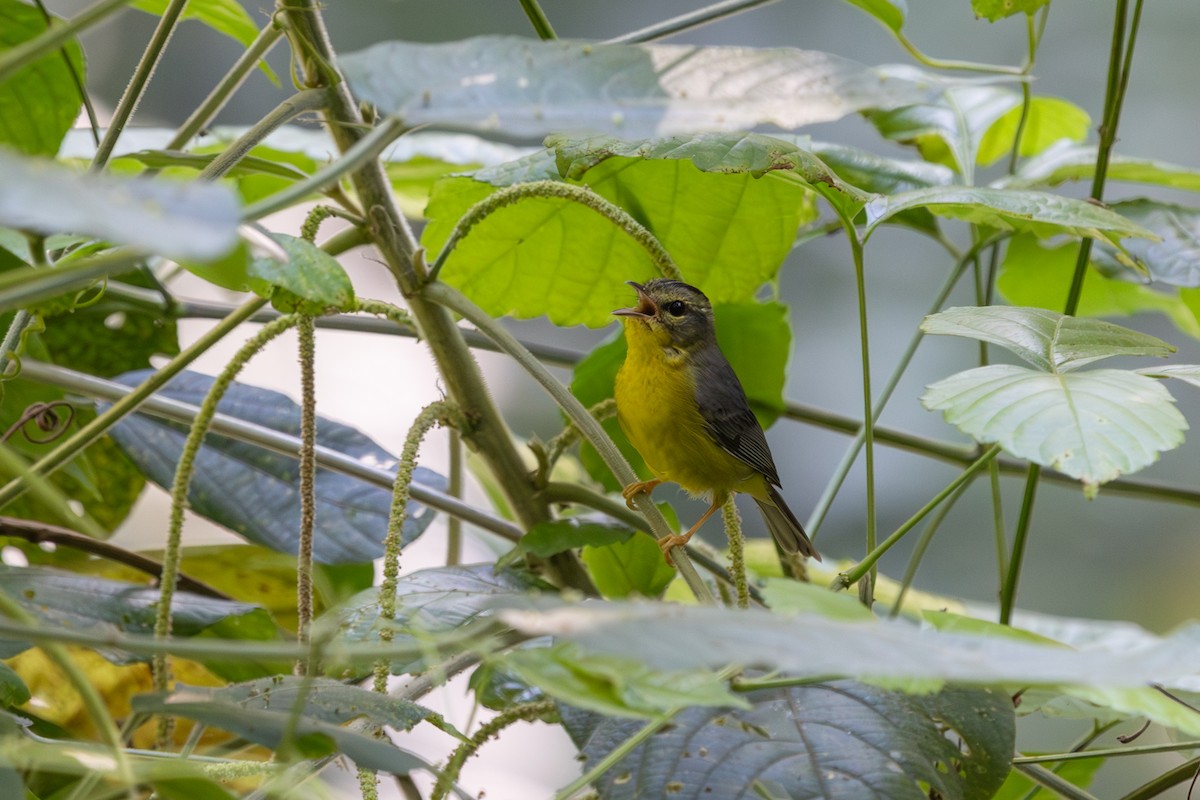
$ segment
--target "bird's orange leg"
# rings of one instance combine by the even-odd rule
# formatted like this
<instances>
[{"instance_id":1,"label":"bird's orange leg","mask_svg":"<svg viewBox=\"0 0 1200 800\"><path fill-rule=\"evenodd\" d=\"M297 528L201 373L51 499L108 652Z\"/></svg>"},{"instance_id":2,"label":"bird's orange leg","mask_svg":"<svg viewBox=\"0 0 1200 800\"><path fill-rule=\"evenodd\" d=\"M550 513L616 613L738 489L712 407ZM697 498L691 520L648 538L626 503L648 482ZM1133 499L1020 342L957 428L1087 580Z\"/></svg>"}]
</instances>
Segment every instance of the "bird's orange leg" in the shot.
<instances>
[{"instance_id":1,"label":"bird's orange leg","mask_svg":"<svg viewBox=\"0 0 1200 800\"><path fill-rule=\"evenodd\" d=\"M724 503L714 501L708 509L690 529L685 534L671 534L657 540L658 545L662 551L668 565L673 567L674 565L670 552L671 548L685 546L695 533Z\"/></svg>"},{"instance_id":2,"label":"bird's orange leg","mask_svg":"<svg viewBox=\"0 0 1200 800\"><path fill-rule=\"evenodd\" d=\"M648 495L663 481L658 479L653 479L648 481L635 482L628 485L622 490L622 495L628 508L633 511L637 510L633 502L633 498L637 495L643 493Z\"/></svg>"}]
</instances>

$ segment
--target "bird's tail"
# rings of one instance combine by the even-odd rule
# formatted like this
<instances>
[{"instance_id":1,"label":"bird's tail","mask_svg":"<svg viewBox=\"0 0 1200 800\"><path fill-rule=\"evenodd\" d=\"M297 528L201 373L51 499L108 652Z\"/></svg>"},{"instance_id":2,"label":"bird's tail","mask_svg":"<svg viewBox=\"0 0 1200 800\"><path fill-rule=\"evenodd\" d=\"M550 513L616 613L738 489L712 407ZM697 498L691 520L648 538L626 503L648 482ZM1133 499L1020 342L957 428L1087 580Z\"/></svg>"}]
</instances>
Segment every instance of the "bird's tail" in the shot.
<instances>
[{"instance_id":1,"label":"bird's tail","mask_svg":"<svg viewBox=\"0 0 1200 800\"><path fill-rule=\"evenodd\" d=\"M802 526L774 486L768 484L768 499L755 498L769 530L784 552L789 553L800 553L820 562L821 558Z\"/></svg>"}]
</instances>

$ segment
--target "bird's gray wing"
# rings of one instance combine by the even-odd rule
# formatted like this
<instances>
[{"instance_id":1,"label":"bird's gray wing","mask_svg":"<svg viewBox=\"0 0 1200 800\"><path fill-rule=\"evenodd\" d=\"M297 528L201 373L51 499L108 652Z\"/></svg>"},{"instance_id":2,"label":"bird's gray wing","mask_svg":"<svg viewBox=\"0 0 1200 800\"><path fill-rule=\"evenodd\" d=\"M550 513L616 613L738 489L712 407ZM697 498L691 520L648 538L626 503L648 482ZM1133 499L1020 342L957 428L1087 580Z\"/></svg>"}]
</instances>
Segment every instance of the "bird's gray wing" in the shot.
<instances>
[{"instance_id":1,"label":"bird's gray wing","mask_svg":"<svg viewBox=\"0 0 1200 800\"><path fill-rule=\"evenodd\" d=\"M780 480L762 428L751 410L744 389L729 363L716 347L699 349L692 361L698 406L708 432L724 450L764 475L770 483L779 486Z\"/></svg>"}]
</instances>

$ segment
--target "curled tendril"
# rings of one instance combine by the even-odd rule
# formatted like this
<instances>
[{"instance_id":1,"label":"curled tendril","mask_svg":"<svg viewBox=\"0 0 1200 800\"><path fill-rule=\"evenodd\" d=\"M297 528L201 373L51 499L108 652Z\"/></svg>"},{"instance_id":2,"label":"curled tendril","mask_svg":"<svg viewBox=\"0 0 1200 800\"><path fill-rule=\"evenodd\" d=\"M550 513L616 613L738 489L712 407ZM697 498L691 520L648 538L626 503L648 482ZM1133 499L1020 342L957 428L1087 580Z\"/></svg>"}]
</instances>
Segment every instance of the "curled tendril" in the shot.
<instances>
[{"instance_id":1,"label":"curled tendril","mask_svg":"<svg viewBox=\"0 0 1200 800\"><path fill-rule=\"evenodd\" d=\"M19 431L27 441L34 444L43 444L50 443L64 434L74 420L75 409L68 401L59 400L46 403L33 403L22 414L0 437L0 442L6 442ZM35 434L26 428L31 422L40 434ZM65 409L65 414L59 412Z\"/></svg>"}]
</instances>

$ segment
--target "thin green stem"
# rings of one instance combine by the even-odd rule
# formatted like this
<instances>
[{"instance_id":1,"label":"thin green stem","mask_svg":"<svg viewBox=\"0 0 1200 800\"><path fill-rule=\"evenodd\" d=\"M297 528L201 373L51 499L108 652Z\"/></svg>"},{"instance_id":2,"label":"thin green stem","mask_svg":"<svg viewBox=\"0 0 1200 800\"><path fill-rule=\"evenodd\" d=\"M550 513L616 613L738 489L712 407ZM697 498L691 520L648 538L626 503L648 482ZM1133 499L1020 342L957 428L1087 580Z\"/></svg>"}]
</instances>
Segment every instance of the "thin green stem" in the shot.
<instances>
[{"instance_id":1,"label":"thin green stem","mask_svg":"<svg viewBox=\"0 0 1200 800\"><path fill-rule=\"evenodd\" d=\"M98 279L131 271L145 258L145 253L130 247L120 247L91 256L58 263L52 270L36 266L23 267L0 274L0 312L31 306L37 303L89 285Z\"/></svg>"},{"instance_id":2,"label":"thin green stem","mask_svg":"<svg viewBox=\"0 0 1200 800\"><path fill-rule=\"evenodd\" d=\"M637 476L601 426L563 384L559 381L502 326L462 294L443 283L433 282L425 286L423 293L426 298L447 308L465 318L509 355L545 389L593 447L621 485L628 485L637 481ZM670 552L680 573L701 604L714 604L713 597L682 548L675 548ZM672 533L664 517L649 497L644 493L635 496L634 501L651 525L657 539Z\"/></svg>"},{"instance_id":3,"label":"thin green stem","mask_svg":"<svg viewBox=\"0 0 1200 800\"><path fill-rule=\"evenodd\" d=\"M606 200L589 188L556 181L545 180L518 184L497 191L472 206L458 222L430 268L428 281L435 281L446 261L457 245L477 225L493 213L518 202L534 199L555 199L578 203L603 216L625 232L647 252L662 276L679 279L680 272L669 254L653 234L622 208Z\"/></svg>"},{"instance_id":4,"label":"thin green stem","mask_svg":"<svg viewBox=\"0 0 1200 800\"><path fill-rule=\"evenodd\" d=\"M750 600L746 570L744 547L745 541L740 518L734 497L732 495L726 502L722 509L725 533L729 542L730 572L733 578L736 591L737 607L742 609L749 608Z\"/></svg>"},{"instance_id":5,"label":"thin green stem","mask_svg":"<svg viewBox=\"0 0 1200 800\"><path fill-rule=\"evenodd\" d=\"M938 509L918 540L905 571L892 607L888 616L894 618L898 616L903 607L904 600L914 580L920 564L929 546L945 519L973 482L968 481L961 484ZM989 463L989 467L994 463L994 459Z\"/></svg>"},{"instance_id":6,"label":"thin green stem","mask_svg":"<svg viewBox=\"0 0 1200 800\"><path fill-rule=\"evenodd\" d=\"M1002 584L1008 568L1006 549L1006 528L1004 520L1003 500L1000 482L1001 470L998 458L989 464L989 480L993 517L993 535L996 553L996 561L998 572L998 585Z\"/></svg>"},{"instance_id":7,"label":"thin green stem","mask_svg":"<svg viewBox=\"0 0 1200 800\"><path fill-rule=\"evenodd\" d=\"M113 425L136 408L174 377L264 305L266 301L260 298L254 298L243 305L203 335L137 387L131 390L109 408L29 467L34 474L47 475L73 458L102 435ZM11 502L26 489L25 478L17 478L0 488L0 509Z\"/></svg>"},{"instance_id":8,"label":"thin green stem","mask_svg":"<svg viewBox=\"0 0 1200 800\"><path fill-rule=\"evenodd\" d=\"M1024 494L1012 545L1012 549L1000 594L1000 624L1010 624L1026 545L1028 536L1041 468L1036 464L1030 464L1028 468Z\"/></svg>"},{"instance_id":9,"label":"thin green stem","mask_svg":"<svg viewBox=\"0 0 1200 800\"><path fill-rule=\"evenodd\" d=\"M896 40L913 58L923 65L936 69L989 73L999 75L1011 75L1018 76L1023 74L1022 68L1003 65L993 65L967 61L935 58L924 53L901 31L893 31Z\"/></svg>"},{"instance_id":10,"label":"thin green stem","mask_svg":"<svg viewBox=\"0 0 1200 800\"><path fill-rule=\"evenodd\" d=\"M648 42L698 28L708 24L775 1L777 0L725 0L607 40L607 44Z\"/></svg>"},{"instance_id":11,"label":"thin green stem","mask_svg":"<svg viewBox=\"0 0 1200 800\"><path fill-rule=\"evenodd\" d=\"M43 506L47 512L54 514L60 523L94 537L103 538L109 535L86 511L78 514L71 508L70 499L64 491L49 481L47 477L38 473L27 463L26 458L4 443L0 443L0 473L15 479L26 481L31 497Z\"/></svg>"},{"instance_id":12,"label":"thin green stem","mask_svg":"<svg viewBox=\"0 0 1200 800\"><path fill-rule=\"evenodd\" d=\"M878 559L941 503L949 497L961 486L967 483L1001 451L999 445L994 445L986 451L971 465L939 492L915 514L899 527L882 543L851 569L840 573L831 584L831 589L840 590L848 588L861 579L873 569Z\"/></svg>"},{"instance_id":13,"label":"thin green stem","mask_svg":"<svg viewBox=\"0 0 1200 800\"><path fill-rule=\"evenodd\" d=\"M254 69L257 64L283 35L283 30L272 21L259 34L251 44L239 57L206 98L191 114L180 127L164 149L170 150L181 149L213 120Z\"/></svg>"},{"instance_id":14,"label":"thin green stem","mask_svg":"<svg viewBox=\"0 0 1200 800\"><path fill-rule=\"evenodd\" d=\"M1066 780L1049 770L1036 764L1014 765L1014 769L1020 772L1028 779L1068 800L1098 800L1098 798Z\"/></svg>"},{"instance_id":15,"label":"thin green stem","mask_svg":"<svg viewBox=\"0 0 1200 800\"><path fill-rule=\"evenodd\" d=\"M832 675L806 676L802 677L794 676L763 678L736 678L731 681L730 688L734 691L744 693L756 691L796 687L824 683L841 679L844 676Z\"/></svg>"},{"instance_id":16,"label":"thin green stem","mask_svg":"<svg viewBox=\"0 0 1200 800\"><path fill-rule=\"evenodd\" d=\"M284 100L265 116L251 127L201 170L198 177L202 180L214 180L223 175L240 161L256 146L272 132L281 126L306 113L320 109L326 98L324 90L310 89L298 93Z\"/></svg>"},{"instance_id":17,"label":"thin green stem","mask_svg":"<svg viewBox=\"0 0 1200 800\"><path fill-rule=\"evenodd\" d=\"M124 750L120 732L104 700L87 675L75 663L65 647L60 643L52 641L43 641L39 645L48 658L58 667L79 696L82 703L110 753L127 796L131 798L136 797L136 785L127 755ZM46 627L32 616L26 609L6 592L0 591L0 614L22 625L33 628L42 628Z\"/></svg>"},{"instance_id":18,"label":"thin green stem","mask_svg":"<svg viewBox=\"0 0 1200 800\"><path fill-rule=\"evenodd\" d=\"M93 171L103 170L119 138L139 103L186 5L188 0L170 0L161 16L151 39L138 62L130 82L118 102L109 125L90 165Z\"/></svg>"},{"instance_id":19,"label":"thin green stem","mask_svg":"<svg viewBox=\"0 0 1200 800\"><path fill-rule=\"evenodd\" d=\"M457 430L452 428L449 435L448 480L447 490L450 496L461 499L464 491L463 479L465 463L462 439ZM453 566L461 563L462 553L462 520L455 516L450 516L447 525L447 542L446 565Z\"/></svg>"},{"instance_id":20,"label":"thin green stem","mask_svg":"<svg viewBox=\"0 0 1200 800\"><path fill-rule=\"evenodd\" d=\"M811 537L815 538L866 440L866 426L862 425L858 430L839 463L809 517L805 527ZM907 369L925 335L918 327L875 403L871 416L872 421L878 420ZM961 257L941 288L927 313L932 314L940 310L969 263L969 256Z\"/></svg>"},{"instance_id":21,"label":"thin green stem","mask_svg":"<svg viewBox=\"0 0 1200 800\"><path fill-rule=\"evenodd\" d=\"M7 375L9 366L13 361L15 357L19 357L18 346L23 337L25 330L33 320L33 316L26 309L20 309L16 313L0 345L0 376Z\"/></svg>"},{"instance_id":22,"label":"thin green stem","mask_svg":"<svg viewBox=\"0 0 1200 800\"><path fill-rule=\"evenodd\" d=\"M306 179L292 184L282 190L246 207L242 215L243 220L256 220L289 207L334 184L344 176L353 172L374 161L383 150L406 130L403 124L394 118L387 118L327 167L314 173Z\"/></svg>"},{"instance_id":23,"label":"thin green stem","mask_svg":"<svg viewBox=\"0 0 1200 800\"><path fill-rule=\"evenodd\" d=\"M301 315L296 322L298 337L298 357L301 369L301 444L299 455L300 528L298 534L297 573L297 639L307 644L313 616L313 552L316 510L315 481L315 451L317 428L315 373L315 333L312 315ZM297 663L297 674L309 675L309 664L302 662Z\"/></svg>"},{"instance_id":24,"label":"thin green stem","mask_svg":"<svg viewBox=\"0 0 1200 800\"><path fill-rule=\"evenodd\" d=\"M537 0L519 0L522 8L530 22L535 32L541 40L554 40L558 38L548 18Z\"/></svg>"},{"instance_id":25,"label":"thin green stem","mask_svg":"<svg viewBox=\"0 0 1200 800\"><path fill-rule=\"evenodd\" d=\"M60 48L64 43L96 24L104 21L133 0L102 0L93 6L84 10L62 24L50 26L39 35L6 50L0 56L0 85L6 81L18 71L40 59L48 53Z\"/></svg>"},{"instance_id":26,"label":"thin green stem","mask_svg":"<svg viewBox=\"0 0 1200 800\"><path fill-rule=\"evenodd\" d=\"M1157 776L1146 783L1123 796L1120 800L1148 800L1159 796L1168 789L1186 782L1195 781L1197 774L1200 769L1200 758L1194 758Z\"/></svg>"},{"instance_id":27,"label":"thin green stem","mask_svg":"<svg viewBox=\"0 0 1200 800\"><path fill-rule=\"evenodd\" d=\"M866 493L866 516L865 547L868 557L876 550L877 524L877 515L875 485L873 396L871 387L869 331L867 307L863 245L853 224L847 224L846 231L854 263L856 285L860 343L860 368L861 372L864 415L863 433ZM868 571L859 577L864 581L859 587L860 599L869 609L874 603L874 585L877 574L874 560L870 560Z\"/></svg>"},{"instance_id":28,"label":"thin green stem","mask_svg":"<svg viewBox=\"0 0 1200 800\"><path fill-rule=\"evenodd\" d=\"M1053 763L1094 758L1106 758L1141 755L1166 752L1188 751L1200 749L1200 741L1184 741L1157 744L1110 748L1098 748L1094 750L1082 750L1063 753L1045 754L1030 756L1018 756L1013 758L1013 764Z\"/></svg>"},{"instance_id":29,"label":"thin green stem","mask_svg":"<svg viewBox=\"0 0 1200 800\"><path fill-rule=\"evenodd\" d=\"M652 719L632 735L622 741L587 771L554 795L554 800L571 800L575 795L605 774L637 747L664 728L683 709L673 709L663 713Z\"/></svg>"}]
</instances>

